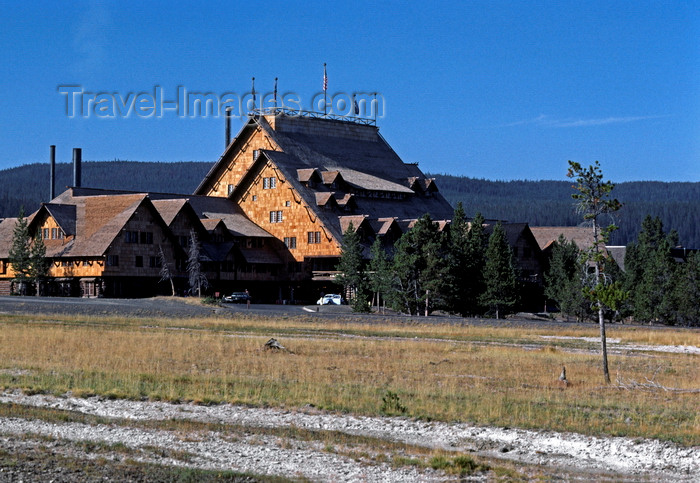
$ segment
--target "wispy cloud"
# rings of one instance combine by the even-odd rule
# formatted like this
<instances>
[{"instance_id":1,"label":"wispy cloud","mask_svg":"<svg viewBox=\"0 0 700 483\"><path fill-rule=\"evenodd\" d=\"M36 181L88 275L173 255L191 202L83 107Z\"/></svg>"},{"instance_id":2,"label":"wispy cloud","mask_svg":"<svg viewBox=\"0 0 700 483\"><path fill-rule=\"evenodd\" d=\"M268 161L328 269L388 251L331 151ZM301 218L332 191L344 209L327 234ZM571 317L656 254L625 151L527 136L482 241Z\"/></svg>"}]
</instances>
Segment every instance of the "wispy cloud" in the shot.
<instances>
[{"instance_id":1,"label":"wispy cloud","mask_svg":"<svg viewBox=\"0 0 700 483\"><path fill-rule=\"evenodd\" d=\"M644 116L612 116L604 118L578 119L573 118L563 119L556 119L542 114L534 118L522 120L502 125L500 127L510 127L524 125L532 125L557 128L582 127L599 126L613 124L622 124L652 119L662 118L667 116L656 115Z\"/></svg>"}]
</instances>

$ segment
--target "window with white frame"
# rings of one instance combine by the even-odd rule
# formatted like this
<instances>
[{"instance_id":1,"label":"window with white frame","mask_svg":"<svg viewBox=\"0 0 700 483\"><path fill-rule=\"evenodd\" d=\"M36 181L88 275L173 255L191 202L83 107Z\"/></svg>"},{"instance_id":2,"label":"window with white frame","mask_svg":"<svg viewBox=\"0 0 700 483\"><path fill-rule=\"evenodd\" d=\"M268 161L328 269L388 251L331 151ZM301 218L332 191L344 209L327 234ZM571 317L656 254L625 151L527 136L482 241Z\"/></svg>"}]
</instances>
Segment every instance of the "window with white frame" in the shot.
<instances>
[{"instance_id":1,"label":"window with white frame","mask_svg":"<svg viewBox=\"0 0 700 483\"><path fill-rule=\"evenodd\" d=\"M295 249L296 247L296 237L285 237L284 239L284 243L287 248L291 249Z\"/></svg>"},{"instance_id":2,"label":"window with white frame","mask_svg":"<svg viewBox=\"0 0 700 483\"><path fill-rule=\"evenodd\" d=\"M309 244L319 244L321 241L321 235L319 231L314 231L316 232L308 232L307 234L308 238L307 240Z\"/></svg>"},{"instance_id":3,"label":"window with white frame","mask_svg":"<svg viewBox=\"0 0 700 483\"><path fill-rule=\"evenodd\" d=\"M270 223L281 223L283 220L283 213L280 209L276 211L271 211L269 212L270 218Z\"/></svg>"}]
</instances>

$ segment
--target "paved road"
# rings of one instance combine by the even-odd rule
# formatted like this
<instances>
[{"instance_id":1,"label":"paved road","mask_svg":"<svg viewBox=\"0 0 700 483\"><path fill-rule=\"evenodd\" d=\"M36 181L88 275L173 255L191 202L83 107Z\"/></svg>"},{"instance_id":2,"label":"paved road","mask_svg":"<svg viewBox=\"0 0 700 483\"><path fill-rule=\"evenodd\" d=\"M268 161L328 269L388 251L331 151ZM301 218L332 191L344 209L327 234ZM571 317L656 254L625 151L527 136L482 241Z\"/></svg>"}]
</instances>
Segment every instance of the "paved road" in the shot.
<instances>
[{"instance_id":1,"label":"paved road","mask_svg":"<svg viewBox=\"0 0 700 483\"><path fill-rule=\"evenodd\" d=\"M349 306L316 306L252 304L250 308L243 304L204 305L192 298L162 297L139 299L32 297L5 296L0 298L0 313L23 314L33 314L37 313L71 315L143 317L191 318L212 316L231 317L245 314L261 316L308 317L348 322L417 324L442 323L460 325L506 326L517 327L540 325L549 327L568 326L572 324L525 316L501 320L434 315L430 317L413 317L397 314L354 314Z\"/></svg>"}]
</instances>

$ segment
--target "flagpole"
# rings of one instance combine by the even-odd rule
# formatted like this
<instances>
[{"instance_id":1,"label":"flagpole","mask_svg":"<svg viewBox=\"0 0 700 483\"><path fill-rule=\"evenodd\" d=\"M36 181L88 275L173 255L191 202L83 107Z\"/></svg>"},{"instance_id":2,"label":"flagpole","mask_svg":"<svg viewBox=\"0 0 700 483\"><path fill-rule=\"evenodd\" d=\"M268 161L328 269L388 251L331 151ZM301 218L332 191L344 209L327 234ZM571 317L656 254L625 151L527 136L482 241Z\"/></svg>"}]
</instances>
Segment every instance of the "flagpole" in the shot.
<instances>
[{"instance_id":1,"label":"flagpole","mask_svg":"<svg viewBox=\"0 0 700 483\"><path fill-rule=\"evenodd\" d=\"M277 87L278 79L276 76L275 80L274 89L274 100L275 112L277 108Z\"/></svg>"},{"instance_id":2,"label":"flagpole","mask_svg":"<svg viewBox=\"0 0 700 483\"><path fill-rule=\"evenodd\" d=\"M324 76L323 80L324 98L324 117L328 116L327 115L327 78L326 63L324 63Z\"/></svg>"},{"instance_id":3,"label":"flagpole","mask_svg":"<svg viewBox=\"0 0 700 483\"><path fill-rule=\"evenodd\" d=\"M375 91L374 96L374 107L373 105L374 116L375 126L376 124L377 118L377 114L378 108L376 100L377 93Z\"/></svg>"},{"instance_id":4,"label":"flagpole","mask_svg":"<svg viewBox=\"0 0 700 483\"><path fill-rule=\"evenodd\" d=\"M254 81L255 81L255 77L252 77L252 94L254 105L254 110L257 108L256 103L256 95Z\"/></svg>"}]
</instances>

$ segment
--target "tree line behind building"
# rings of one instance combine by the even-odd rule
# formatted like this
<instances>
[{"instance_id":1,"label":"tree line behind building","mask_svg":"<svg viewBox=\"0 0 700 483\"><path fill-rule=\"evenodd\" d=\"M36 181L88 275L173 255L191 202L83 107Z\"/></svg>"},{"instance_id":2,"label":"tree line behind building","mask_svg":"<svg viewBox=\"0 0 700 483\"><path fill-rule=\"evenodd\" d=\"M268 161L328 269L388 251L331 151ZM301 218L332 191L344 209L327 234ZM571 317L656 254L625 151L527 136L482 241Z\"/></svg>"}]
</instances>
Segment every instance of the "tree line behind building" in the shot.
<instances>
[{"instance_id":1,"label":"tree line behind building","mask_svg":"<svg viewBox=\"0 0 700 483\"><path fill-rule=\"evenodd\" d=\"M493 181L441 174L431 174L436 180L441 192L454 207L460 201L469 217L480 211L486 219L498 219L513 222L526 222L533 226L576 226L581 222L571 199L571 183L566 181ZM670 182L640 181L617 183L615 189L616 196L623 202L623 206L613 220L619 229L611 235L610 245L625 245L635 240L646 214L659 218L667 229L678 232L679 243L686 247L700 248L700 182ZM82 185L97 188L152 192L179 193L191 193L211 167L210 162L163 162L104 161L83 163ZM30 214L49 198L49 168L47 163L36 163L0 171L3 187L0 197L0 218L17 216L21 205ZM56 186L59 191L72 183L71 163L57 163L56 168Z\"/></svg>"}]
</instances>

